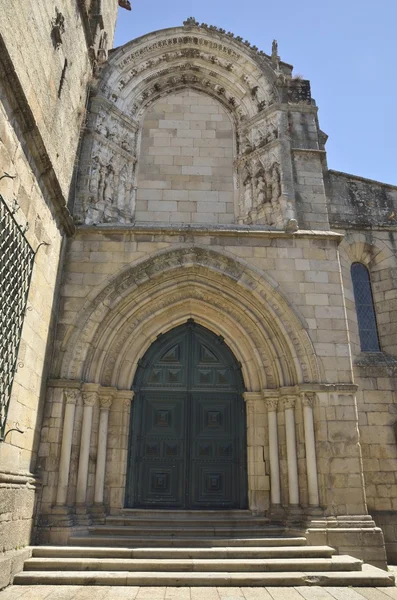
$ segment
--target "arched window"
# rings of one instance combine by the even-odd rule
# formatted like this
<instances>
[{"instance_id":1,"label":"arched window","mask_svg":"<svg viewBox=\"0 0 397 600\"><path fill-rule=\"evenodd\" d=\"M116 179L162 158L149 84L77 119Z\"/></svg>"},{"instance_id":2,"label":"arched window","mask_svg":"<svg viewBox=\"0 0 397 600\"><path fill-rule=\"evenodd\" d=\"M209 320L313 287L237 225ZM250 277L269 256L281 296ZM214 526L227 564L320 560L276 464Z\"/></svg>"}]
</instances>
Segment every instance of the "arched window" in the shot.
<instances>
[{"instance_id":1,"label":"arched window","mask_svg":"<svg viewBox=\"0 0 397 600\"><path fill-rule=\"evenodd\" d=\"M351 274L353 285L358 324L360 338L361 350L365 352L380 352L378 333L371 284L368 270L362 263L353 263L351 267Z\"/></svg>"}]
</instances>

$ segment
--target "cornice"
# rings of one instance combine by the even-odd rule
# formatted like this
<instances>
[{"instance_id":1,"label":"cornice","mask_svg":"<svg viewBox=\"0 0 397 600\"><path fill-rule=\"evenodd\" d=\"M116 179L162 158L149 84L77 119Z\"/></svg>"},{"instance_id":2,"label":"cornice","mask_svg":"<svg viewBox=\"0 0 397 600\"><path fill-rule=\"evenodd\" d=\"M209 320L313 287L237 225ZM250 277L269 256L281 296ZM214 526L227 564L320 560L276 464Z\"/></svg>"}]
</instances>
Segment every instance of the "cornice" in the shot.
<instances>
[{"instance_id":1,"label":"cornice","mask_svg":"<svg viewBox=\"0 0 397 600\"><path fill-rule=\"evenodd\" d=\"M221 236L275 238L304 238L329 239L334 240L338 243L344 238L343 234L328 230L299 230L295 232L289 232L264 226L250 225L227 225L223 226L199 225L161 225L157 226L150 224L147 225L130 223L132 224L104 224L92 226L84 225L78 227L76 233L77 236L91 235L92 233L109 236L125 233L160 235L179 236L183 235L208 236Z\"/></svg>"}]
</instances>

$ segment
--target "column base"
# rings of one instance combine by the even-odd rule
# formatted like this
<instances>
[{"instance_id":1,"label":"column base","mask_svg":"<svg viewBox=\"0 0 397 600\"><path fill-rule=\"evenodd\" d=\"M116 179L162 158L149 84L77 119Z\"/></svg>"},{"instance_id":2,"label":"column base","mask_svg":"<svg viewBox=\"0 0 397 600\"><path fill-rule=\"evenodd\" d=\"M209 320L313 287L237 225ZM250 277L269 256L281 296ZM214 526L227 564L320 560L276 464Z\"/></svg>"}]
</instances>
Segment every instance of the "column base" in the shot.
<instances>
[{"instance_id":1,"label":"column base","mask_svg":"<svg viewBox=\"0 0 397 600\"><path fill-rule=\"evenodd\" d=\"M284 521L286 516L285 509L281 504L274 504L272 505L271 505L268 513L272 520L276 521L280 521L280 523Z\"/></svg>"},{"instance_id":2,"label":"column base","mask_svg":"<svg viewBox=\"0 0 397 600\"><path fill-rule=\"evenodd\" d=\"M103 503L99 503L92 505L90 508L91 517L94 524L104 524L107 514L107 512Z\"/></svg>"},{"instance_id":3,"label":"column base","mask_svg":"<svg viewBox=\"0 0 397 600\"><path fill-rule=\"evenodd\" d=\"M79 525L90 525L91 523L90 511L91 507L89 507L85 504L76 504L75 508L76 522Z\"/></svg>"},{"instance_id":4,"label":"column base","mask_svg":"<svg viewBox=\"0 0 397 600\"><path fill-rule=\"evenodd\" d=\"M52 525L59 527L69 527L73 526L75 522L74 515L74 507L69 506L65 505L54 505L51 509L51 513L49 517Z\"/></svg>"}]
</instances>

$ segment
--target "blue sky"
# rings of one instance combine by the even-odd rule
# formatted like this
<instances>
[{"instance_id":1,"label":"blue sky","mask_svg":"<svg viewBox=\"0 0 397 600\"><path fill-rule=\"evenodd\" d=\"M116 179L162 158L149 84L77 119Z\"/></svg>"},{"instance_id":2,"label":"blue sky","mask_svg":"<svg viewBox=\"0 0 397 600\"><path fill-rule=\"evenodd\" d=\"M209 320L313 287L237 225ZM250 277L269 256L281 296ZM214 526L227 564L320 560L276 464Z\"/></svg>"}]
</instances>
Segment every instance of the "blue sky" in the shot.
<instances>
[{"instance_id":1,"label":"blue sky","mask_svg":"<svg viewBox=\"0 0 397 600\"><path fill-rule=\"evenodd\" d=\"M397 32L397 0L380 0L374 2L367 0L239 0L131 0L132 12L120 9L114 46L121 45L136 37L155 30L180 25L189 16L194 16L198 21L216 25L243 37L270 54L272 39L278 39L280 59L294 65L294 73L311 80L312 94L319 108L320 127L330 136L326 146L329 168L397 185Z\"/></svg>"}]
</instances>

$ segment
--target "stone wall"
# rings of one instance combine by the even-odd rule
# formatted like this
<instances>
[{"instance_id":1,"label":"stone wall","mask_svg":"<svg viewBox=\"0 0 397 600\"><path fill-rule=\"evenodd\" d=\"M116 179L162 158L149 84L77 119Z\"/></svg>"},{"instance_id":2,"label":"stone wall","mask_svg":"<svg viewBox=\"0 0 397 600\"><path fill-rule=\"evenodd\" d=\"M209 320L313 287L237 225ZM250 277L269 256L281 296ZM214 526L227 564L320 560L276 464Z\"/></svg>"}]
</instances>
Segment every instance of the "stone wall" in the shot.
<instances>
[{"instance_id":1,"label":"stone wall","mask_svg":"<svg viewBox=\"0 0 397 600\"><path fill-rule=\"evenodd\" d=\"M167 260L179 265L181 258L171 256L173 251L200 252L205 256L207 252L219 253L216 263L221 274L224 268L219 260L232 261L236 270L240 264L257 272L258 280L269 281L269 306L276 302L277 294L281 294L292 312L289 318L285 307L283 327L290 328L292 315L296 315L306 331L318 364L318 378L325 384L347 386L346 393L329 394L326 386L315 407L315 424L318 445L322 503L334 514L356 514L364 511L364 500L360 496L361 457L359 453L356 408L353 389L349 387L352 380L337 251L338 237L331 234L314 234L302 232L293 236L251 231L249 237L243 231L187 233L180 229L166 233L149 233L147 229L128 231L115 227L82 228L68 245L57 332L56 353L52 374L54 378L76 378L126 390L130 388L141 346L146 349L159 332L156 315L161 313L162 283L151 283L150 278L166 270ZM82 331L90 331L84 316L85 311L95 311L96 301L110 288L116 293L121 284L132 295L137 285L131 280L131 289L127 285L130 271L144 261L150 274L146 290L139 291L138 296L145 295L145 309L153 318L149 325L139 325L134 319L134 342L122 341L127 325L117 334L116 324L111 325L110 341L103 332L97 341L85 342L80 350L72 339ZM243 365L243 371L252 391L295 384L297 375L293 375L292 364L283 363L281 345L279 351L262 349L261 369L270 369L267 381L254 383L249 373L255 367L245 349L246 342L238 330L243 325L235 320L236 331L226 338L220 314L211 316L211 302L205 309L197 305L198 314L211 319L216 332L222 334ZM43 492L42 513L50 512L56 493L57 467L62 433L58 420L64 409L62 394L49 390L39 463L48 481ZM128 415L120 412L116 401L110 415L110 462L117 455L124 463L123 473L107 475L116 480L105 494L110 507L116 509L122 507ZM299 463L302 502L307 504L303 423L301 409L298 402L296 409ZM260 511L269 507L269 473L262 461L263 473L256 473L255 505ZM77 455L80 442L78 428L82 407L78 403L75 416L76 429L72 452L69 499L73 504ZM196 306L196 296L203 285L199 279L185 290L180 285L177 289L175 303L181 302L183 306ZM99 307L114 307L114 316L96 316L93 323L122 322L124 309L116 307L122 296L104 301ZM282 409L279 416L280 434L280 457L285 491L287 487L285 428ZM94 420L89 476L88 497L91 501L96 450L95 431L96 416ZM214 285L219 296L223 295L222 284L209 270L205 276L209 295ZM112 347L117 340L123 345L113 354L121 375L112 375ZM190 274L182 267L173 280L171 275L169 286L177 286L180 276L185 280ZM74 366L67 367L66 357L76 352L81 358ZM272 379L270 364L279 362L280 375ZM124 346L133 355L122 368ZM260 411L262 417L264 432L267 427L265 404ZM172 327L177 311L176 307L166 328ZM350 499L345 499L347 483L352 490ZM128 300L138 311L140 300ZM105 359L111 363L100 366L96 361ZM267 445L265 433L262 440L263 447ZM263 307L258 296L257 307ZM299 377L311 377L302 372ZM269 339L276 340L269 331ZM288 497L284 495L283 502L288 502ZM263 305L264 315L268 309Z\"/></svg>"},{"instance_id":2,"label":"stone wall","mask_svg":"<svg viewBox=\"0 0 397 600\"><path fill-rule=\"evenodd\" d=\"M5 432L17 426L23 433L13 430L0 445L0 500L2 508L2 516L0 524L0 550L6 551L29 544L31 540L36 487L40 484L31 473L35 472L41 416L40 398L45 389L47 356L54 310L62 236L55 213L45 189L40 188L37 172L24 151L23 137L8 102L0 104L0 169L16 177L0 181L0 193L11 210L15 199L19 207L14 217L22 228L29 225L25 235L33 250L37 252L34 262L31 282L18 357L18 367L15 375ZM1 98L7 98L4 88L0 85Z\"/></svg>"},{"instance_id":3,"label":"stone wall","mask_svg":"<svg viewBox=\"0 0 397 600\"><path fill-rule=\"evenodd\" d=\"M348 174L329 170L325 179L327 191L328 205L330 223L333 227L366 229L370 227L388 227L397 225L397 187L379 182Z\"/></svg>"},{"instance_id":4,"label":"stone wall","mask_svg":"<svg viewBox=\"0 0 397 600\"><path fill-rule=\"evenodd\" d=\"M9 208L16 211L14 215L36 255L34 263L11 397L6 430L17 428L22 431L12 431L0 445L0 502L2 507L0 525L0 551L9 552L0 563L0 587L8 584L19 558L11 551L32 543L36 493L40 485L40 474L37 470L37 455L49 358L51 354L62 260L63 238L74 231L73 219L66 207L75 165L81 126L84 119L88 83L95 63L99 58L98 49L102 48L102 60L105 56L104 27L114 27L117 11L116 1L107 7L103 22L92 23L86 10L85 3L62 0L55 5L51 2L23 3L17 8L9 2L3 5L0 30L0 178L5 172L14 178L4 178L0 183L0 192ZM113 40L113 32L108 29L108 41Z\"/></svg>"},{"instance_id":5,"label":"stone wall","mask_svg":"<svg viewBox=\"0 0 397 600\"><path fill-rule=\"evenodd\" d=\"M395 533L397 526L397 520L393 513L397 508L397 445L395 433L395 426L397 419L397 235L383 218L385 229L372 229L368 231L344 230L345 237L340 247L341 265L355 379L358 386L357 398L360 438L362 448L364 476L368 509L384 532L389 561L395 562L397 555L397 547L395 543ZM360 262L368 268L370 277L377 323L380 351L376 353L361 352L356 310L350 269L353 262ZM373 195L369 213L382 221L379 211L383 210L378 201L380 197ZM382 192L385 198L390 192L386 187ZM367 187L367 191L371 192L371 187ZM344 199L347 204L348 194ZM370 218L367 214L367 223Z\"/></svg>"},{"instance_id":6,"label":"stone wall","mask_svg":"<svg viewBox=\"0 0 397 600\"><path fill-rule=\"evenodd\" d=\"M145 116L142 127L137 186L136 221L172 223L231 223L235 220L233 164L234 146L232 123L224 108L210 97L190 91L185 91L175 95L169 95L151 106Z\"/></svg>"}]
</instances>

